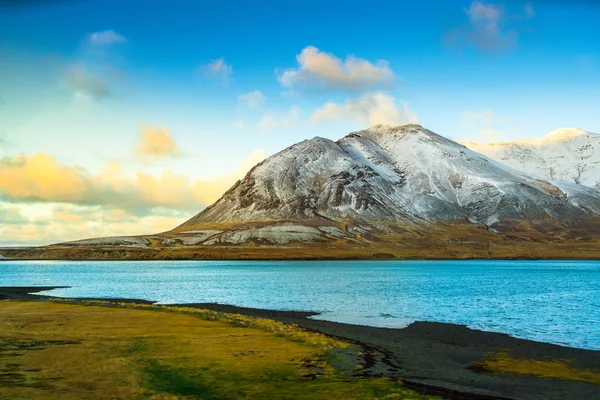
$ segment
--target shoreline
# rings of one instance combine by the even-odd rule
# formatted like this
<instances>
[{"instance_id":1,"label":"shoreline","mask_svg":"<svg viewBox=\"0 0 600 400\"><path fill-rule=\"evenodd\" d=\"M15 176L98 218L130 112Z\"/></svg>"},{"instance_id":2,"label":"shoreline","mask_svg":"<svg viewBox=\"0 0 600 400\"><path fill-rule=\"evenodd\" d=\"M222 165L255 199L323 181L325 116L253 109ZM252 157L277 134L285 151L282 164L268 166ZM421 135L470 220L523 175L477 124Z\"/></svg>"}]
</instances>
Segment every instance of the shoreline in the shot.
<instances>
[{"instance_id":1,"label":"shoreline","mask_svg":"<svg viewBox=\"0 0 600 400\"><path fill-rule=\"evenodd\" d=\"M432 322L415 322L404 328L383 328L341 323L307 318L320 313L308 311L280 311L241 307L212 303L165 304L164 307L188 307L269 319L298 326L359 345L369 362L365 371L368 375L388 377L401 380L409 388L423 393L440 395L445 398L460 400L516 399L535 400L578 398L600 398L600 386L577 381L516 374L494 373L481 368L479 363L492 353L501 349L515 357L544 361L549 359L572 360L577 368L593 371L600 371L600 351L581 349L515 338L505 334L475 330L462 325ZM58 287L0 287L0 300L18 300L41 301L58 299L52 296L32 294ZM71 300L75 303L87 300L98 300L110 303L125 302L145 304L155 304L151 301L132 299L75 298Z\"/></svg>"},{"instance_id":2,"label":"shoreline","mask_svg":"<svg viewBox=\"0 0 600 400\"><path fill-rule=\"evenodd\" d=\"M329 262L366 261L372 262L383 261L584 261L596 262L600 261L600 255L596 258L590 258L532 257L528 258L519 256L511 257L475 257L455 258L433 257L412 257L398 258L400 257L388 258L379 257L373 258L339 258L341 257L330 258L324 257L308 258L152 258L148 259L142 258L122 258L118 259L114 258L10 258L6 257L0 258L0 263L7 262L38 261L84 262L155 262L182 261L195 262L200 261L211 262L234 261L302 262L308 262L325 261Z\"/></svg>"}]
</instances>

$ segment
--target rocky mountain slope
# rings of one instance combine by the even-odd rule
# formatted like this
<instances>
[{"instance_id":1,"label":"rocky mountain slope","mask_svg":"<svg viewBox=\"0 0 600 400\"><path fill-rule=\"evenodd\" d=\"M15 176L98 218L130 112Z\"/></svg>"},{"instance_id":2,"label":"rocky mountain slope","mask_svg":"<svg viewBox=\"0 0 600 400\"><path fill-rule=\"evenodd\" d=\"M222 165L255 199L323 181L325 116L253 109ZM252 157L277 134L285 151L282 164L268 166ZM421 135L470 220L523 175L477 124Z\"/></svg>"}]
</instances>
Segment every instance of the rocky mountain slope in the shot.
<instances>
[{"instance_id":1,"label":"rocky mountain slope","mask_svg":"<svg viewBox=\"0 0 600 400\"><path fill-rule=\"evenodd\" d=\"M541 138L510 142L488 143L477 143L469 142L464 144L471 149L525 173L547 179L563 181L600 189L600 135L575 128L565 128L556 130Z\"/></svg>"},{"instance_id":2,"label":"rocky mountain slope","mask_svg":"<svg viewBox=\"0 0 600 400\"><path fill-rule=\"evenodd\" d=\"M65 254L96 252L94 257L169 258L259 258L370 257L374 256L454 258L514 256L525 247L531 257L552 256L544 242L560 242L555 251L574 252L572 242L581 243L586 257L600 256L600 199L597 187L598 165L593 163L598 154L581 144L565 144L558 150L566 160L572 160L571 149L576 148L581 172L572 179L566 161L546 177L544 168L530 169L527 163L544 164L532 148L518 157L523 166L499 162L417 125L379 126L351 133L336 142L318 137L298 143L268 158L254 167L215 203L172 231L144 237L89 239L46 248L50 258ZM590 135L591 146L598 144ZM501 161L503 156L493 155Z\"/></svg>"},{"instance_id":3,"label":"rocky mountain slope","mask_svg":"<svg viewBox=\"0 0 600 400\"><path fill-rule=\"evenodd\" d=\"M217 223L239 224L255 221L286 221L286 225L277 225L255 231L213 232L206 244L246 242L255 238L269 242L271 235L278 237L275 241L286 241L286 231L291 240L315 240L319 233L316 227L345 223L349 229L377 235L393 232L396 228L415 229L440 221L479 223L497 230L527 221L534 223L549 221L565 224L594 219L600 212L600 194L592 188L565 182L554 182L518 173L483 155L416 125L398 127L380 126L349 134L336 142L319 137L296 144L258 164L217 202L176 229L177 232L189 232Z\"/></svg>"}]
</instances>

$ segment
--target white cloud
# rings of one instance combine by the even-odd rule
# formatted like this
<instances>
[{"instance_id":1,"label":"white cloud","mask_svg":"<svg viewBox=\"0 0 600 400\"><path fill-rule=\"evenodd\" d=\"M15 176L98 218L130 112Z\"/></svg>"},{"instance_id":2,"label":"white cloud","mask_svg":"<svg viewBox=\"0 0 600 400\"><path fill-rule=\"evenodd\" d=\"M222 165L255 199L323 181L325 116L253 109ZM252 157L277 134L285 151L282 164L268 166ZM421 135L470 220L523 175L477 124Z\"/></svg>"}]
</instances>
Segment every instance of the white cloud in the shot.
<instances>
[{"instance_id":1,"label":"white cloud","mask_svg":"<svg viewBox=\"0 0 600 400\"><path fill-rule=\"evenodd\" d=\"M393 96L380 92L376 92L365 94L359 98L347 100L344 104L339 104L330 102L325 104L312 115L312 121L319 122L331 119L352 119L360 124L364 126L371 126L379 124L392 125L400 125L418 122L417 117L409 110L408 105L403 101L399 106Z\"/></svg>"},{"instance_id":2,"label":"white cloud","mask_svg":"<svg viewBox=\"0 0 600 400\"><path fill-rule=\"evenodd\" d=\"M468 8L464 10L469 19L468 24L464 27L450 32L445 39L446 43L452 45L471 45L482 51L493 52L508 50L516 45L518 37L518 33L514 30L505 29L505 23L507 19L504 9L500 6L495 4L478 1L473 1ZM535 14L532 6L528 3L525 7L525 18L532 18Z\"/></svg>"},{"instance_id":3,"label":"white cloud","mask_svg":"<svg viewBox=\"0 0 600 400\"><path fill-rule=\"evenodd\" d=\"M91 34L89 39L92 44L101 45L101 46L110 45L116 43L121 43L127 41L124 37L112 30L107 30L100 32L95 32Z\"/></svg>"},{"instance_id":4,"label":"white cloud","mask_svg":"<svg viewBox=\"0 0 600 400\"><path fill-rule=\"evenodd\" d=\"M263 105L266 100L266 96L257 90L241 95L239 95L237 99L239 103L243 104L247 107L251 109L259 109Z\"/></svg>"},{"instance_id":5,"label":"white cloud","mask_svg":"<svg viewBox=\"0 0 600 400\"><path fill-rule=\"evenodd\" d=\"M111 92L106 82L100 75L87 71L81 62L72 67L67 74L67 83L75 90L77 94L81 94L92 97L95 99L100 100L111 96Z\"/></svg>"},{"instance_id":6,"label":"white cloud","mask_svg":"<svg viewBox=\"0 0 600 400\"><path fill-rule=\"evenodd\" d=\"M373 64L366 60L350 55L344 61L332 54L323 52L313 46L308 46L296 57L299 64L299 68L286 70L278 74L278 79L283 86L289 88L308 88L341 89L353 91L357 91L380 86L388 86L392 84L394 75L386 61L380 60Z\"/></svg>"},{"instance_id":7,"label":"white cloud","mask_svg":"<svg viewBox=\"0 0 600 400\"><path fill-rule=\"evenodd\" d=\"M233 71L232 65L227 64L224 58L220 58L215 60L214 60L208 64L198 68L197 71L205 75L205 76L221 80L223 83L227 83Z\"/></svg>"},{"instance_id":8,"label":"white cloud","mask_svg":"<svg viewBox=\"0 0 600 400\"><path fill-rule=\"evenodd\" d=\"M289 128L300 125L302 122L301 115L302 113L300 108L296 106L292 106L285 114L281 115L270 113L264 115L261 119L258 125L258 129L262 131L267 131L278 128Z\"/></svg>"}]
</instances>

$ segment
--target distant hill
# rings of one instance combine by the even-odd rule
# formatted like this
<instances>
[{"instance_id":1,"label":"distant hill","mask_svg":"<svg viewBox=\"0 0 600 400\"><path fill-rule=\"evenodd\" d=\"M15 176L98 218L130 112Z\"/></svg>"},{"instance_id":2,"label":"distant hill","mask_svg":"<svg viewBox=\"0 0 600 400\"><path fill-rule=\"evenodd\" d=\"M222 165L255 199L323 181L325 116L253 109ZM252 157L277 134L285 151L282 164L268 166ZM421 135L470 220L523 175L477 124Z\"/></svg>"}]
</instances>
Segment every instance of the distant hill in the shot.
<instances>
[{"instance_id":1,"label":"distant hill","mask_svg":"<svg viewBox=\"0 0 600 400\"><path fill-rule=\"evenodd\" d=\"M525 173L553 180L564 181L600 189L600 134L591 133L580 129L562 127L541 138L510 142L488 143L481 144L469 142L464 144L471 149L503 163Z\"/></svg>"}]
</instances>

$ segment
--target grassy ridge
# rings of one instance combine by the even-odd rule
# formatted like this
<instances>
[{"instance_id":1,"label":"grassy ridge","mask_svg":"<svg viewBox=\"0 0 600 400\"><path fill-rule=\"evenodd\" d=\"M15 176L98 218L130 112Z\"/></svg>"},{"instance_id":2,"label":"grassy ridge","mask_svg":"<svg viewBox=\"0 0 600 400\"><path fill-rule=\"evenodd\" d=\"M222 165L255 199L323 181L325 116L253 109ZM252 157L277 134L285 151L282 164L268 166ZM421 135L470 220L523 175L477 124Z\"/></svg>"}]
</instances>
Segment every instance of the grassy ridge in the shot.
<instances>
[{"instance_id":1,"label":"grassy ridge","mask_svg":"<svg viewBox=\"0 0 600 400\"><path fill-rule=\"evenodd\" d=\"M158 306L125 304L107 307L101 301L84 304L64 304L53 302L1 301L0 306L0 398L15 399L302 399L433 399L407 390L400 383L389 379L360 376L360 365L350 365L353 374L343 374L333 364L352 363L360 349L343 342L293 326L266 320L196 309L166 309Z\"/></svg>"}]
</instances>

